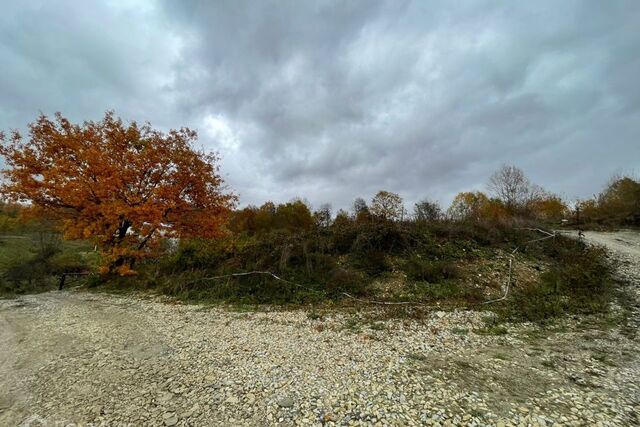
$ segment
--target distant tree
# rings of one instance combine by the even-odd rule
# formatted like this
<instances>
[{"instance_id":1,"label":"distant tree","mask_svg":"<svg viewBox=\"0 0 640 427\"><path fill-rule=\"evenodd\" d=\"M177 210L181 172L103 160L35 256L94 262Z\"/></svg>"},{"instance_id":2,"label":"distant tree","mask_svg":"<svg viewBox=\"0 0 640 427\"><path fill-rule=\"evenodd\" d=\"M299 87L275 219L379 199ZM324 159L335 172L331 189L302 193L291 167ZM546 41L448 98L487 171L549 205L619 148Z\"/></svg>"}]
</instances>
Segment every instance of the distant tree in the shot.
<instances>
[{"instance_id":1,"label":"distant tree","mask_svg":"<svg viewBox=\"0 0 640 427\"><path fill-rule=\"evenodd\" d=\"M257 209L255 217L255 226L257 231L263 231L273 229L275 226L276 206L274 202L270 201L267 201Z\"/></svg>"},{"instance_id":2,"label":"distant tree","mask_svg":"<svg viewBox=\"0 0 640 427\"><path fill-rule=\"evenodd\" d=\"M503 165L490 177L488 187L495 197L502 201L507 208L514 212L525 209L530 201L534 200L543 192L542 188L531 183L522 170L512 165Z\"/></svg>"},{"instance_id":3,"label":"distant tree","mask_svg":"<svg viewBox=\"0 0 640 427\"><path fill-rule=\"evenodd\" d=\"M354 201L353 206L353 210L354 216L357 221L367 221L370 217L370 212L366 202L363 198L358 197Z\"/></svg>"},{"instance_id":4,"label":"distant tree","mask_svg":"<svg viewBox=\"0 0 640 427\"><path fill-rule=\"evenodd\" d=\"M62 221L65 237L72 239L93 238L98 242L107 261L104 270L128 274L136 260L150 255L161 237L216 237L222 234L222 227L237 197L225 191L216 156L195 150L193 144L197 138L196 132L184 128L163 133L152 128L149 124L139 125L135 122L126 125L109 111L101 121L73 124L59 113L53 121L43 115L29 126L30 139L25 142L17 131L8 136L0 135L1 146L0 151L8 166L3 172L5 180L0 189L2 195L13 201L28 202L36 209Z\"/></svg>"},{"instance_id":5,"label":"distant tree","mask_svg":"<svg viewBox=\"0 0 640 427\"><path fill-rule=\"evenodd\" d=\"M535 217L541 220L548 221L559 221L565 217L568 211L568 207L561 197L553 194L546 193L541 194L529 203L529 208L533 215Z\"/></svg>"},{"instance_id":6,"label":"distant tree","mask_svg":"<svg viewBox=\"0 0 640 427\"><path fill-rule=\"evenodd\" d=\"M397 221L402 219L404 212L403 200L398 194L380 190L372 200L370 211L372 215L393 221Z\"/></svg>"},{"instance_id":7,"label":"distant tree","mask_svg":"<svg viewBox=\"0 0 640 427\"><path fill-rule=\"evenodd\" d=\"M315 221L306 201L299 199L295 199L292 201L284 204L280 204L276 207L274 228L285 229L291 231L311 230L313 228Z\"/></svg>"},{"instance_id":8,"label":"distant tree","mask_svg":"<svg viewBox=\"0 0 640 427\"><path fill-rule=\"evenodd\" d=\"M332 225L335 228L342 228L347 226L351 224L352 220L349 215L347 211L340 209L337 213Z\"/></svg>"},{"instance_id":9,"label":"distant tree","mask_svg":"<svg viewBox=\"0 0 640 427\"><path fill-rule=\"evenodd\" d=\"M242 209L232 212L229 222L229 229L236 233L241 233L245 232L251 234L255 233L257 229L256 219L258 211L257 207L251 205Z\"/></svg>"},{"instance_id":10,"label":"distant tree","mask_svg":"<svg viewBox=\"0 0 640 427\"><path fill-rule=\"evenodd\" d=\"M603 221L622 225L640 225L640 182L629 176L614 176L605 189L598 197L598 207L599 215Z\"/></svg>"},{"instance_id":11,"label":"distant tree","mask_svg":"<svg viewBox=\"0 0 640 427\"><path fill-rule=\"evenodd\" d=\"M327 228L331 225L332 221L332 209L331 204L327 203L323 203L314 213L314 219L317 225L322 228Z\"/></svg>"},{"instance_id":12,"label":"distant tree","mask_svg":"<svg viewBox=\"0 0 640 427\"><path fill-rule=\"evenodd\" d=\"M414 216L417 221L435 221L439 220L442 216L442 210L439 204L436 202L425 199L415 204L414 209Z\"/></svg>"},{"instance_id":13,"label":"distant tree","mask_svg":"<svg viewBox=\"0 0 640 427\"><path fill-rule=\"evenodd\" d=\"M368 214L369 209L366 202L363 198L358 197L354 200L353 207L353 211L355 216L362 212L367 212Z\"/></svg>"},{"instance_id":14,"label":"distant tree","mask_svg":"<svg viewBox=\"0 0 640 427\"><path fill-rule=\"evenodd\" d=\"M448 216L453 219L458 220L478 220L482 217L482 213L489 203L489 199L483 192L462 192L457 194L448 210Z\"/></svg>"},{"instance_id":15,"label":"distant tree","mask_svg":"<svg viewBox=\"0 0 640 427\"><path fill-rule=\"evenodd\" d=\"M588 223L593 222L600 219L600 215L597 200L595 199L585 199L583 200L578 200L575 205L575 221L579 224Z\"/></svg>"}]
</instances>

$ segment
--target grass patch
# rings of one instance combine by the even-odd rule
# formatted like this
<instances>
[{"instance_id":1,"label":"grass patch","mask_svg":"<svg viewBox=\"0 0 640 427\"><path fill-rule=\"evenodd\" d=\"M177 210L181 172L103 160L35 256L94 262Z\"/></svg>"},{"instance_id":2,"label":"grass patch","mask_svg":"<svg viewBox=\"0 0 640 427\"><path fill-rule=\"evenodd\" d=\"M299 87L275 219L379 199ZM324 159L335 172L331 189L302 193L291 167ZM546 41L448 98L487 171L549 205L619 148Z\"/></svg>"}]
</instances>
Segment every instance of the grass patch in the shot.
<instances>
[{"instance_id":1,"label":"grass patch","mask_svg":"<svg viewBox=\"0 0 640 427\"><path fill-rule=\"evenodd\" d=\"M509 334L508 333L508 329L504 326L500 325L491 325L484 328L475 329L474 332L475 333L479 335L500 336Z\"/></svg>"},{"instance_id":2,"label":"grass patch","mask_svg":"<svg viewBox=\"0 0 640 427\"><path fill-rule=\"evenodd\" d=\"M459 304L473 304L482 301L483 296L481 289L469 286L453 280L449 280L436 283L426 282L423 281L410 283L406 286L408 295L403 295L399 298L412 298L417 301L422 301L431 302L442 301L455 302Z\"/></svg>"},{"instance_id":3,"label":"grass patch","mask_svg":"<svg viewBox=\"0 0 640 427\"><path fill-rule=\"evenodd\" d=\"M456 335L463 336L469 335L468 334L468 329L456 327L454 327L451 332Z\"/></svg>"},{"instance_id":4,"label":"grass patch","mask_svg":"<svg viewBox=\"0 0 640 427\"><path fill-rule=\"evenodd\" d=\"M446 280L459 278L460 274L456 264L450 261L434 260L424 259L417 255L414 255L407 260L403 267L405 272L409 278L415 281L434 283L438 283Z\"/></svg>"},{"instance_id":5,"label":"grass patch","mask_svg":"<svg viewBox=\"0 0 640 427\"><path fill-rule=\"evenodd\" d=\"M72 242L62 241L59 234L53 233L23 233L25 234L0 236L0 295L7 297L21 294L42 292L57 289L60 277L64 273L87 271L97 264L98 254L93 252L89 243L82 241ZM74 282L83 282L84 279L75 279Z\"/></svg>"}]
</instances>

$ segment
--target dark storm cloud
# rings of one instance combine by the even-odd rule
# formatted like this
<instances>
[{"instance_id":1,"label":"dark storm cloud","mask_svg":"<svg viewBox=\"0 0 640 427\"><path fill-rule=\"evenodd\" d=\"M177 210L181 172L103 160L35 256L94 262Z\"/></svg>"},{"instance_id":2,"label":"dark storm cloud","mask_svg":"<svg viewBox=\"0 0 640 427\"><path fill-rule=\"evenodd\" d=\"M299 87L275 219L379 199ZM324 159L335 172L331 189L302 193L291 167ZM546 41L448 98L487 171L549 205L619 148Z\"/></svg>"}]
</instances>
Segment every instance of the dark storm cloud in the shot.
<instances>
[{"instance_id":1,"label":"dark storm cloud","mask_svg":"<svg viewBox=\"0 0 640 427\"><path fill-rule=\"evenodd\" d=\"M345 207L357 196L369 198L380 188L401 193L410 203L426 195L447 202L458 190L484 189L488 175L503 162L519 164L537 183L569 197L586 196L598 190L612 171L638 169L640 160L640 33L636 28L640 13L640 3L633 1L502 2L406 2L198 1L70 3L65 7L46 2L16 3L0 20L0 60L7 66L0 70L0 127L23 125L39 111L61 110L77 119L96 117L108 107L131 119L148 120L162 127L188 125L199 129L203 145L221 152L228 181L239 192L243 203L259 203L267 199L282 201L298 195L318 205L326 200Z\"/></svg>"},{"instance_id":2,"label":"dark storm cloud","mask_svg":"<svg viewBox=\"0 0 640 427\"><path fill-rule=\"evenodd\" d=\"M152 6L143 8L134 2L110 2L106 3L77 1L55 2L41 0L35 1L6 2L0 15L0 88L0 125L4 130L8 127L23 127L35 118L40 111L49 114L59 111L76 120L97 119L108 109L113 109L127 117L165 123L167 119L165 113L171 105L172 95L167 86L172 81L173 63L179 48L179 40L171 35L166 23Z\"/></svg>"}]
</instances>

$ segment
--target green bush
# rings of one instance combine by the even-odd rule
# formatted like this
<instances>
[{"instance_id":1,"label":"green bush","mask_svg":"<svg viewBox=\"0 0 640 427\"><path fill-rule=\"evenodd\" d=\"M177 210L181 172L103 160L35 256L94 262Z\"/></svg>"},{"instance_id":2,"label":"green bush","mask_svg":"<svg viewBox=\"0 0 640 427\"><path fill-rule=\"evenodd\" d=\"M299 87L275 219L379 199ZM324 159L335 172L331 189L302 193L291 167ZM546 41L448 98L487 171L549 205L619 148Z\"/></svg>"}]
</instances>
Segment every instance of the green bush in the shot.
<instances>
[{"instance_id":1,"label":"green bush","mask_svg":"<svg viewBox=\"0 0 640 427\"><path fill-rule=\"evenodd\" d=\"M392 269L392 265L389 260L386 253L382 251L372 251L368 252L351 254L348 259L351 266L364 273L371 276L377 276Z\"/></svg>"},{"instance_id":2,"label":"green bush","mask_svg":"<svg viewBox=\"0 0 640 427\"><path fill-rule=\"evenodd\" d=\"M331 227L308 230L262 227L259 232L236 233L218 241L182 241L177 251L160 262L141 264L139 276L128 282L142 287L153 286L161 292L190 300L221 301L256 304L298 304L343 299L346 293L358 297L382 299L437 302L453 306L466 306L479 303L486 299L481 288L463 284L458 266L459 261L483 255L492 256L497 249L510 251L517 247L521 256L544 260L550 267L543 275L540 284L525 287L515 284L507 301L495 305L502 311L503 319L540 321L567 313L602 311L609 300L609 274L601 252L587 248L580 242L560 237L529 243L541 237L538 232L510 227L504 223L476 222L393 222L376 219L354 220L343 214ZM378 294L380 288L372 286L376 278L398 268L407 274L409 283L396 289L385 289L385 296ZM286 281L277 280L267 274L220 278L216 280L198 280L202 278L251 271L266 271L276 274Z\"/></svg>"},{"instance_id":3,"label":"green bush","mask_svg":"<svg viewBox=\"0 0 640 427\"><path fill-rule=\"evenodd\" d=\"M358 228L357 232L357 236L353 242L350 252L357 255L377 252L398 253L410 248L410 235L403 225L398 223L382 220L372 220L364 223L355 223Z\"/></svg>"},{"instance_id":4,"label":"green bush","mask_svg":"<svg viewBox=\"0 0 640 427\"><path fill-rule=\"evenodd\" d=\"M66 273L77 273L87 271L87 263L78 253L68 252L59 252L55 254L48 260L49 274L57 276Z\"/></svg>"}]
</instances>

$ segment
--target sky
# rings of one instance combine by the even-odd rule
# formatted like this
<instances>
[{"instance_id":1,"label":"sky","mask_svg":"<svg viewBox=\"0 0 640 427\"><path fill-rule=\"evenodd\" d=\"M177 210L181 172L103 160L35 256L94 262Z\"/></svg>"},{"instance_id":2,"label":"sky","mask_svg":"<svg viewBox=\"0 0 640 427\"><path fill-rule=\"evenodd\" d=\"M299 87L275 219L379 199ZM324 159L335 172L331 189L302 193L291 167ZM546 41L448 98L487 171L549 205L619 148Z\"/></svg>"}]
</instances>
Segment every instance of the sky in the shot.
<instances>
[{"instance_id":1,"label":"sky","mask_svg":"<svg viewBox=\"0 0 640 427\"><path fill-rule=\"evenodd\" d=\"M161 130L186 126L199 131L198 148L219 152L224 179L240 197L240 205L305 198L315 207L328 201L335 208L348 208L357 196L369 200L381 189L401 194L408 207L425 197L447 205L458 191L486 190L488 178L501 164L513 164L523 169L532 181L572 201L599 192L612 174L640 172L640 1L624 1L430 1L316 1L76 0L0 0L0 129L23 129L39 115L59 112L74 121L99 120L110 109L125 120L148 121Z\"/></svg>"}]
</instances>

